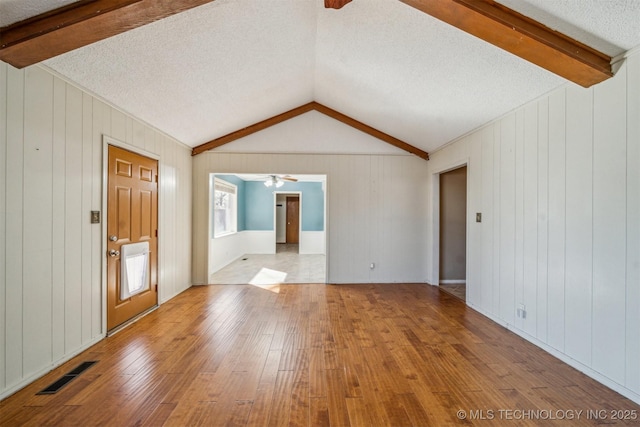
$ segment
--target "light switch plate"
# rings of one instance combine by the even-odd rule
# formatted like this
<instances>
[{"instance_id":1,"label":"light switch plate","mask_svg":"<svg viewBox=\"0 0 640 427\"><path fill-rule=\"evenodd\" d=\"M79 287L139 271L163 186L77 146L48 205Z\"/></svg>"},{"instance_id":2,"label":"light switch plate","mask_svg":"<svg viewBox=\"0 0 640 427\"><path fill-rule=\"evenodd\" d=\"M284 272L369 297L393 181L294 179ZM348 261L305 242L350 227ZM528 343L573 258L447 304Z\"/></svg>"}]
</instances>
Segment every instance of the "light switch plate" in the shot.
<instances>
[{"instance_id":1,"label":"light switch plate","mask_svg":"<svg viewBox=\"0 0 640 427\"><path fill-rule=\"evenodd\" d=\"M480 223L482 220L482 213L476 213L476 222Z\"/></svg>"}]
</instances>

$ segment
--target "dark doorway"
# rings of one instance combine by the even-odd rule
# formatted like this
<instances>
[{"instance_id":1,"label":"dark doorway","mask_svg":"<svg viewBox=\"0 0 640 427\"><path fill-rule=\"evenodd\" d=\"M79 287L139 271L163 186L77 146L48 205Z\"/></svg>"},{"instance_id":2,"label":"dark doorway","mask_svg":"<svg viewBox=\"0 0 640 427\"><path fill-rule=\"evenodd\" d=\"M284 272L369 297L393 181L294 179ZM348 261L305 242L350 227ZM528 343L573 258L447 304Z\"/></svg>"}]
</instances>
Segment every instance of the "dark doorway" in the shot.
<instances>
[{"instance_id":1,"label":"dark doorway","mask_svg":"<svg viewBox=\"0 0 640 427\"><path fill-rule=\"evenodd\" d=\"M466 222L467 200L467 167L465 166L440 175L440 247L439 284L443 290L447 291L466 301Z\"/></svg>"}]
</instances>

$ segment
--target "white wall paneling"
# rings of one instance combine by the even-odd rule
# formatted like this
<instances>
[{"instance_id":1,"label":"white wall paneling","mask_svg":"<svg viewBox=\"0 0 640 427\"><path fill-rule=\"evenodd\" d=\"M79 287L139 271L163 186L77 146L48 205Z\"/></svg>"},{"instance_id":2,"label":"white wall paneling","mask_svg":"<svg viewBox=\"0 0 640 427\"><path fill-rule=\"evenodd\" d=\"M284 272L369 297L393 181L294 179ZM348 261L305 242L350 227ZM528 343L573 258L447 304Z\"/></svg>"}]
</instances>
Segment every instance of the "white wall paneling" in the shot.
<instances>
[{"instance_id":1,"label":"white wall paneling","mask_svg":"<svg viewBox=\"0 0 640 427\"><path fill-rule=\"evenodd\" d=\"M245 234L245 253L252 254L275 254L276 250L275 237L275 230L246 230L241 233Z\"/></svg>"},{"instance_id":2,"label":"white wall paneling","mask_svg":"<svg viewBox=\"0 0 640 427\"><path fill-rule=\"evenodd\" d=\"M106 125L106 118L110 119L108 112L111 108L95 98L91 100L93 105L92 124L92 130L91 141L102 141L102 135L110 129ZM92 185L91 190L91 206L102 206L103 192L102 177L91 174ZM97 265L103 262L103 254L106 249L101 246L95 245L91 245L91 265ZM94 336L101 332L103 321L103 315L96 310L92 314L92 325L91 329ZM103 290L101 286L92 286L91 304L92 308L101 305L103 300L102 298ZM93 165L102 164L103 150L97 145L92 145L92 159L91 161ZM102 277L102 271L94 267L90 281L94 284L101 283ZM99 227L91 227L92 241L100 241L104 231Z\"/></svg>"},{"instance_id":3,"label":"white wall paneling","mask_svg":"<svg viewBox=\"0 0 640 427\"><path fill-rule=\"evenodd\" d=\"M633 325L640 325L640 309L637 304L640 299L640 157L640 55L637 54L627 59L627 149L626 181L628 188L626 194L626 205L627 209L626 224L627 228L626 251L626 335L625 339L626 345L625 384L631 389L640 394L640 342L640 327L633 327Z\"/></svg>"},{"instance_id":4,"label":"white wall paneling","mask_svg":"<svg viewBox=\"0 0 640 427\"><path fill-rule=\"evenodd\" d=\"M7 67L0 66L0 295L6 296L6 247L7 199L6 194L7 140L7 105L5 101L1 101L7 99ZM0 327L0 366L6 366L6 327ZM4 387L6 383L6 373L5 369L0 369L0 387ZM6 304L0 302L0 319L6 319Z\"/></svg>"},{"instance_id":5,"label":"white wall paneling","mask_svg":"<svg viewBox=\"0 0 640 427\"><path fill-rule=\"evenodd\" d=\"M548 319L547 332L549 345L563 353L565 349L565 249L566 202L566 113L566 91L562 89L552 93L549 97L548 130L549 134L548 197L549 210L548 219L548 262L547 266L548 278L548 291L547 308Z\"/></svg>"},{"instance_id":6,"label":"white wall paneling","mask_svg":"<svg viewBox=\"0 0 640 427\"><path fill-rule=\"evenodd\" d=\"M480 143L481 157L481 164L468 169L469 173L481 171L481 187L477 190L468 189L470 193L480 192L480 200L477 211L470 210L473 213L478 212L482 214L482 222L470 225L480 230L480 235L476 237L480 242L480 258L482 269L482 273L473 284L470 283L469 287L476 287L477 291L474 297L470 296L470 301L475 301L482 306L487 308L488 312L495 314L496 300L494 296L494 286L484 286L480 284L496 284L494 265L494 221L494 191L490 191L494 186L494 154L495 136L493 127L487 127L482 130ZM467 261L471 260L476 252L470 247L467 253Z\"/></svg>"},{"instance_id":7,"label":"white wall paneling","mask_svg":"<svg viewBox=\"0 0 640 427\"><path fill-rule=\"evenodd\" d=\"M521 326L526 332L533 336L537 336L538 272L538 226L539 220L538 197L527 197L538 193L538 132L539 120L537 103L531 103L524 110L522 160L523 164L520 203L522 207L522 231L520 235L522 260L521 275L522 289L517 300L518 304L526 302L526 318L520 318Z\"/></svg>"},{"instance_id":8,"label":"white wall paneling","mask_svg":"<svg viewBox=\"0 0 640 427\"><path fill-rule=\"evenodd\" d=\"M593 249L593 117L593 92L574 86L567 86L566 93L566 188L565 268L565 351L571 357L587 365L591 364L592 315Z\"/></svg>"},{"instance_id":9,"label":"white wall paneling","mask_svg":"<svg viewBox=\"0 0 640 427\"><path fill-rule=\"evenodd\" d=\"M499 316L510 324L514 324L515 303L516 243L516 168L515 164L516 156L516 117L522 114L513 114L507 116L500 121L499 125L501 129L500 161L497 165L500 169L500 185L499 236L498 240L499 254L499 264L500 278L499 283L500 305L498 309Z\"/></svg>"},{"instance_id":10,"label":"white wall paneling","mask_svg":"<svg viewBox=\"0 0 640 427\"><path fill-rule=\"evenodd\" d=\"M24 97L23 186L23 258L28 267L23 269L23 336L29 338L24 341L24 372L34 372L51 360L52 354L51 330L42 326L51 323L52 308L49 302L51 297L52 231L50 219L52 215L52 196L51 185L52 167L51 160L52 150L53 118L50 113L53 97L53 77L39 68L29 68L25 74Z\"/></svg>"},{"instance_id":11,"label":"white wall paneling","mask_svg":"<svg viewBox=\"0 0 640 427\"><path fill-rule=\"evenodd\" d=\"M82 341L81 331L82 323L82 290L81 276L83 267L81 263L81 236L82 213L81 209L82 161L82 91L68 84L66 90L65 139L65 157L64 196L65 203L64 270L64 307L65 319L64 323L65 353L71 349L80 348Z\"/></svg>"},{"instance_id":12,"label":"white wall paneling","mask_svg":"<svg viewBox=\"0 0 640 427\"><path fill-rule=\"evenodd\" d=\"M471 299L476 300L483 299L482 291L482 287L476 285L482 278L484 265L481 257L469 258L469 253L482 253L483 247L481 223L476 223L476 212L482 212L482 201L483 169L482 165L484 160L482 152L482 133L476 133L471 136L473 140L470 149L469 158L473 158L477 164L471 169L467 168L467 246L466 250L467 272L467 276L466 280L469 285Z\"/></svg>"},{"instance_id":13,"label":"white wall paneling","mask_svg":"<svg viewBox=\"0 0 640 427\"><path fill-rule=\"evenodd\" d=\"M192 167L191 150L165 135L155 132L155 152L160 156L159 189L159 297L160 303L165 302L186 289L191 285L191 240L192 226L191 222L192 210Z\"/></svg>"},{"instance_id":14,"label":"white wall paneling","mask_svg":"<svg viewBox=\"0 0 640 427\"><path fill-rule=\"evenodd\" d=\"M470 212L483 212L483 223L469 223L469 229L481 228L475 236L480 241L468 246L468 270L479 264L482 270L467 284L467 300L469 305L633 400L640 403L640 165L640 54L629 56L614 78L588 89L567 85L518 109L432 154L428 178L465 156L469 157L469 173L476 177L469 188ZM526 305L527 318L518 318L515 310L518 304ZM428 274L430 278L437 266L430 261ZM426 260L437 258L428 252ZM431 205L429 215L435 214Z\"/></svg>"},{"instance_id":15,"label":"white wall paneling","mask_svg":"<svg viewBox=\"0 0 640 427\"><path fill-rule=\"evenodd\" d=\"M493 178L491 196L493 199L492 225L493 235L493 253L492 262L493 276L492 289L493 301L491 314L492 313L499 317L499 312L502 296L500 292L500 253L501 247L500 243L501 197L501 170L500 166L501 158L501 143L502 137L501 126L495 125L493 129L494 142L493 147L493 157L492 170ZM468 259L476 254L467 253Z\"/></svg>"},{"instance_id":16,"label":"white wall paneling","mask_svg":"<svg viewBox=\"0 0 640 427\"><path fill-rule=\"evenodd\" d=\"M327 174L327 237L328 279L329 283L380 282L426 282L424 260L426 233L426 163L422 159L408 155L373 155L291 154L241 154L208 152L194 157L194 230L208 230L208 173L260 173ZM205 233L194 232L194 283L207 283L207 252L208 238ZM371 261L377 265L373 270L369 269Z\"/></svg>"},{"instance_id":17,"label":"white wall paneling","mask_svg":"<svg viewBox=\"0 0 640 427\"><path fill-rule=\"evenodd\" d=\"M65 354L65 280L65 228L66 220L65 216L66 134L66 96L67 84L62 80L54 79L53 118L52 177L52 269L52 346L52 360L61 360ZM100 323L102 318L100 313Z\"/></svg>"},{"instance_id":18,"label":"white wall paneling","mask_svg":"<svg viewBox=\"0 0 640 427\"><path fill-rule=\"evenodd\" d=\"M243 231L209 240L208 263L208 273L207 277L221 269L246 254L275 254L275 231Z\"/></svg>"},{"instance_id":19,"label":"white wall paneling","mask_svg":"<svg viewBox=\"0 0 640 427\"><path fill-rule=\"evenodd\" d=\"M325 244L326 236L324 231L301 231L299 238L299 254L325 254L325 250L326 246Z\"/></svg>"},{"instance_id":20,"label":"white wall paneling","mask_svg":"<svg viewBox=\"0 0 640 427\"><path fill-rule=\"evenodd\" d=\"M524 318L515 316L516 307L524 302L524 230L525 232L524 223L524 202L525 198L524 191L524 175L526 167L524 154L525 124L525 110L523 109L515 113L516 120L515 137L515 150L514 154L515 158L514 165L521 165L521 167L515 167L514 196L514 218L515 230L513 238L514 250L514 267L513 271L514 279L514 303L512 309L514 313L514 323L523 329L524 324Z\"/></svg>"},{"instance_id":21,"label":"white wall paneling","mask_svg":"<svg viewBox=\"0 0 640 427\"><path fill-rule=\"evenodd\" d=\"M627 130L626 126L627 116L619 106L626 106L627 68L618 71L616 79L611 79L593 88L593 217L591 226L593 231L593 248L592 297L597 303L593 304L592 345L591 351L593 367L619 383L623 383L625 374L626 260L626 196L627 192L626 171ZM618 114L611 114L614 110Z\"/></svg>"},{"instance_id":22,"label":"white wall paneling","mask_svg":"<svg viewBox=\"0 0 640 427\"><path fill-rule=\"evenodd\" d=\"M6 238L5 242L6 262L4 268L7 286L5 293L5 356L6 384L10 385L19 383L23 377L23 365L24 361L23 344L23 274L23 174L22 167L23 163L24 95L24 73L0 63L0 67L5 67L8 71L6 81L2 82L6 87L7 98L6 129L6 165L5 169L6 203Z\"/></svg>"},{"instance_id":23,"label":"white wall paneling","mask_svg":"<svg viewBox=\"0 0 640 427\"><path fill-rule=\"evenodd\" d=\"M385 205L388 200L381 187L380 182L384 177L379 173L371 175L371 180L369 188L370 191L369 196L370 210L369 214L370 226L378 232L371 236L370 257L378 261L378 268L384 267L384 260L390 259L390 248L384 246L382 243L388 240L391 229L391 217L385 215ZM370 166L371 170L380 171L383 165L383 158L379 157L372 157L370 160ZM327 237L325 244L330 240ZM326 206L324 211L328 212Z\"/></svg>"},{"instance_id":24,"label":"white wall paneling","mask_svg":"<svg viewBox=\"0 0 640 427\"><path fill-rule=\"evenodd\" d=\"M549 101L546 97L538 102L537 157L537 216L537 284L534 288L537 294L536 313L537 324L535 334L543 341L547 342L548 332L548 267L549 259L548 252L549 230L549 116Z\"/></svg>"},{"instance_id":25,"label":"white wall paneling","mask_svg":"<svg viewBox=\"0 0 640 427\"><path fill-rule=\"evenodd\" d=\"M81 263L84 267L91 264L91 268L83 268L81 275L82 290L81 297L81 317L86 320L82 321L81 336L81 341L86 342L93 337L93 313L98 312L92 306L92 299L94 288L100 289L99 282L92 282L93 271L97 269L92 263L92 243L94 236L93 230L99 228L86 219L87 212L93 211L93 199L92 195L93 185L93 153L94 147L93 138L93 97L83 92L82 99L82 146L81 151L82 155L81 166L81 207L79 211L81 215ZM86 216L83 222L82 215ZM99 146L94 148L99 151ZM91 286L85 285L91 282Z\"/></svg>"},{"instance_id":26,"label":"white wall paneling","mask_svg":"<svg viewBox=\"0 0 640 427\"><path fill-rule=\"evenodd\" d=\"M3 321L0 330L0 398L9 394L101 339L105 334L102 317L102 264L103 258L101 225L90 224L90 210L102 210L102 219L106 220L102 202L103 180L102 136L106 135L121 139L127 146L151 149L160 159L160 283L160 300L164 301L190 286L191 186L192 174L190 149L111 107L38 66L19 70L0 62L0 190L0 292L3 296L0 312Z\"/></svg>"}]
</instances>

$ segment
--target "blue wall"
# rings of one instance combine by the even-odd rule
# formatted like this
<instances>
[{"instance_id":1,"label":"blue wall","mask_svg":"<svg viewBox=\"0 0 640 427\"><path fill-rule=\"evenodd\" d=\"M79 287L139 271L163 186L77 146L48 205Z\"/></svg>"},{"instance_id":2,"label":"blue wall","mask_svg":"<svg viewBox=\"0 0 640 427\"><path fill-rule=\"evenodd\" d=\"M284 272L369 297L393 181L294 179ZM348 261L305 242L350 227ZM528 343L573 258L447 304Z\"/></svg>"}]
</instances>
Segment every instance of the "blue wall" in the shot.
<instances>
[{"instance_id":1,"label":"blue wall","mask_svg":"<svg viewBox=\"0 0 640 427\"><path fill-rule=\"evenodd\" d=\"M291 183L294 188L297 185L301 190L294 189L290 191L302 191L303 195L302 201L303 205L302 214L302 231L324 231L324 193L321 182L308 182L304 183ZM286 183L283 188L287 187Z\"/></svg>"},{"instance_id":2,"label":"blue wall","mask_svg":"<svg viewBox=\"0 0 640 427\"><path fill-rule=\"evenodd\" d=\"M252 230L258 230L263 231L274 230L274 187L266 187L262 181L245 181L234 175L225 175L218 174L214 176L237 186L237 209L238 213L237 224L237 231ZM324 231L324 193L321 182L285 182L284 185L276 190L280 192L302 192L302 222L301 227L302 231Z\"/></svg>"},{"instance_id":3,"label":"blue wall","mask_svg":"<svg viewBox=\"0 0 640 427\"><path fill-rule=\"evenodd\" d=\"M301 231L324 231L324 193L321 182L303 182L299 183L287 182L275 191L273 187L267 187L260 181L246 181L245 186L245 220L246 230L274 230L274 191L283 192L302 192L302 218Z\"/></svg>"},{"instance_id":4,"label":"blue wall","mask_svg":"<svg viewBox=\"0 0 640 427\"><path fill-rule=\"evenodd\" d=\"M254 181L249 181L245 183L246 187L246 197L245 201L247 210L246 217L246 222L247 230L273 230L274 219L273 214L273 206L274 202L273 193L273 189L265 187L262 182Z\"/></svg>"}]
</instances>

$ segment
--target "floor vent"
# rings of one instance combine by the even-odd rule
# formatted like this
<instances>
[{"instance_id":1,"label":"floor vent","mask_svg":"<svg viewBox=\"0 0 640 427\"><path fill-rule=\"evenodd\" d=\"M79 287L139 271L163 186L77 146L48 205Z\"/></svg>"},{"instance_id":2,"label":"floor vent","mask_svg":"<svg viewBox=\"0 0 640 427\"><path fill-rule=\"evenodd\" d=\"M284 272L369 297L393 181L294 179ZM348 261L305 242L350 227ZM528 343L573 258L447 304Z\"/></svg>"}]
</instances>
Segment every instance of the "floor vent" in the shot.
<instances>
[{"instance_id":1,"label":"floor vent","mask_svg":"<svg viewBox=\"0 0 640 427\"><path fill-rule=\"evenodd\" d=\"M43 395L54 394L58 392L59 390L97 362L98 361L87 361L82 363L67 373L50 385L44 389L37 393L37 395Z\"/></svg>"}]
</instances>

